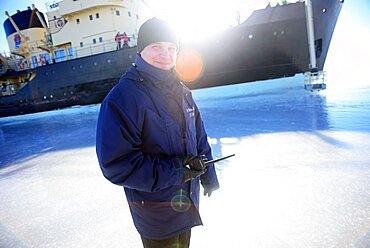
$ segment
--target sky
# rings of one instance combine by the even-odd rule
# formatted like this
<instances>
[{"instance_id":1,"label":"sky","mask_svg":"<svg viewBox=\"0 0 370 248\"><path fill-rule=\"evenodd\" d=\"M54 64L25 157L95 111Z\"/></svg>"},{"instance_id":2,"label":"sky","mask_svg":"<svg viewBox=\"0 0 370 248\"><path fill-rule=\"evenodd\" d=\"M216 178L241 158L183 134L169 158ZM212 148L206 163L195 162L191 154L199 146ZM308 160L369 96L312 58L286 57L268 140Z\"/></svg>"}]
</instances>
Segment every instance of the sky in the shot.
<instances>
[{"instance_id":1,"label":"sky","mask_svg":"<svg viewBox=\"0 0 370 248\"><path fill-rule=\"evenodd\" d=\"M180 36L191 38L196 34L206 34L236 24L236 14L238 10L242 20L246 19L254 9L264 8L269 0L250 0L246 1L238 0L229 0L226 6L225 1L215 0L159 0L145 0L152 8L156 15L170 22L178 32ZM17 10L24 10L33 4L44 13L46 9L45 4L52 1L46 0L19 0L15 1L5 0L0 0L0 52L9 51L3 26L4 22L7 18L4 11L8 11L10 15L15 14ZM346 12L351 13L350 19L354 26L358 27L369 22L370 4L370 0L346 0L341 15L346 15ZM272 4L276 3L276 0L272 0Z\"/></svg>"}]
</instances>

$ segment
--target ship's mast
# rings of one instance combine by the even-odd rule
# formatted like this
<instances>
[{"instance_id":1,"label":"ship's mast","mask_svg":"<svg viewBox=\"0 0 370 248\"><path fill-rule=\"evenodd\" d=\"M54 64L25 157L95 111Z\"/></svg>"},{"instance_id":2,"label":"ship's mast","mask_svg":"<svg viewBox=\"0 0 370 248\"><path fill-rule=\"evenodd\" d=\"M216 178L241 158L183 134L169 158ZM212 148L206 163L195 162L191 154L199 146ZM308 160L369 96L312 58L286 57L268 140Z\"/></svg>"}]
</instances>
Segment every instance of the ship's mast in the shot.
<instances>
[{"instance_id":1,"label":"ship's mast","mask_svg":"<svg viewBox=\"0 0 370 248\"><path fill-rule=\"evenodd\" d=\"M43 27L45 28L47 36L48 35L50 35L50 30L44 21L39 12L36 8L34 4L32 4L32 10L35 12Z\"/></svg>"},{"instance_id":2,"label":"ship's mast","mask_svg":"<svg viewBox=\"0 0 370 248\"><path fill-rule=\"evenodd\" d=\"M310 67L311 71L317 69L317 63L316 58L315 47L314 40L315 42L314 31L314 25L313 18L312 5L311 0L305 0L306 5L306 17L307 27L308 41L309 51L310 63Z\"/></svg>"},{"instance_id":3,"label":"ship's mast","mask_svg":"<svg viewBox=\"0 0 370 248\"><path fill-rule=\"evenodd\" d=\"M55 61L55 57L53 51L52 42L50 41L51 33L50 29L49 28L44 21L44 20L40 14L38 10L35 6L36 5L32 4L32 9L36 14L42 25L46 31L45 39L46 41L46 48L42 47L38 47L41 49L46 51L51 55L53 63Z\"/></svg>"},{"instance_id":4,"label":"ship's mast","mask_svg":"<svg viewBox=\"0 0 370 248\"><path fill-rule=\"evenodd\" d=\"M305 0L305 8L306 16L307 32L310 62L309 67L310 71L305 73L305 89L312 91L317 90L317 91L321 90L326 89L325 79L326 73L323 71L318 71L317 64L315 46L314 26L313 15L312 4L311 0Z\"/></svg>"}]
</instances>

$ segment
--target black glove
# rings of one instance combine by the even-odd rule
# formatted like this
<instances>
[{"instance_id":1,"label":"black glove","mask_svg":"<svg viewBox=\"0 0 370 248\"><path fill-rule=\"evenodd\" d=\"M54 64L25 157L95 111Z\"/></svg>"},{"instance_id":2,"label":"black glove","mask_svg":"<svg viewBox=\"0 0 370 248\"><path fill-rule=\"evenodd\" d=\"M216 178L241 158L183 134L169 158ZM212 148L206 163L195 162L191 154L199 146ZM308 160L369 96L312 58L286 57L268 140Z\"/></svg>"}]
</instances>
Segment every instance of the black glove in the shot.
<instances>
[{"instance_id":1,"label":"black glove","mask_svg":"<svg viewBox=\"0 0 370 248\"><path fill-rule=\"evenodd\" d=\"M206 156L204 155L195 157L187 158L183 161L184 166L189 168L191 169L200 170L204 170L206 166L205 163L207 160Z\"/></svg>"},{"instance_id":2,"label":"black glove","mask_svg":"<svg viewBox=\"0 0 370 248\"><path fill-rule=\"evenodd\" d=\"M196 178L200 176L206 172L206 169L198 170L194 169L190 169L186 167L184 167L182 183L184 183L188 181Z\"/></svg>"}]
</instances>

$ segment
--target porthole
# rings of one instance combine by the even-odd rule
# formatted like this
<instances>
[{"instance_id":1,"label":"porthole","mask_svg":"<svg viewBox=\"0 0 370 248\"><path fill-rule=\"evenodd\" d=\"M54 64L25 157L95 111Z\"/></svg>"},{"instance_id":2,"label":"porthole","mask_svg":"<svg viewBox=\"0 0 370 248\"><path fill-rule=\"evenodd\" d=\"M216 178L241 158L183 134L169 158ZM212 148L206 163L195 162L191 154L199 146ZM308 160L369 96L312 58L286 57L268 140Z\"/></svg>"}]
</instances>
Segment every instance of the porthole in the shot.
<instances>
[{"instance_id":1,"label":"porthole","mask_svg":"<svg viewBox=\"0 0 370 248\"><path fill-rule=\"evenodd\" d=\"M253 39L253 34L249 34L248 37L250 40Z\"/></svg>"},{"instance_id":2,"label":"porthole","mask_svg":"<svg viewBox=\"0 0 370 248\"><path fill-rule=\"evenodd\" d=\"M42 98L45 100L48 98L45 96Z\"/></svg>"},{"instance_id":3,"label":"porthole","mask_svg":"<svg viewBox=\"0 0 370 248\"><path fill-rule=\"evenodd\" d=\"M93 62L93 65L96 66L99 64L97 62Z\"/></svg>"},{"instance_id":4,"label":"porthole","mask_svg":"<svg viewBox=\"0 0 370 248\"><path fill-rule=\"evenodd\" d=\"M53 95L50 95L51 100L53 97Z\"/></svg>"},{"instance_id":5,"label":"porthole","mask_svg":"<svg viewBox=\"0 0 370 248\"><path fill-rule=\"evenodd\" d=\"M321 11L324 13L328 10L325 8Z\"/></svg>"},{"instance_id":6,"label":"porthole","mask_svg":"<svg viewBox=\"0 0 370 248\"><path fill-rule=\"evenodd\" d=\"M81 70L83 67L83 65L80 64L79 67Z\"/></svg>"},{"instance_id":7,"label":"porthole","mask_svg":"<svg viewBox=\"0 0 370 248\"><path fill-rule=\"evenodd\" d=\"M274 30L273 35L276 36L277 34L276 30L275 32Z\"/></svg>"},{"instance_id":8,"label":"porthole","mask_svg":"<svg viewBox=\"0 0 370 248\"><path fill-rule=\"evenodd\" d=\"M282 34L280 35L284 35L285 33L285 31L283 29L280 33Z\"/></svg>"},{"instance_id":9,"label":"porthole","mask_svg":"<svg viewBox=\"0 0 370 248\"><path fill-rule=\"evenodd\" d=\"M46 77L48 74L48 72L46 70L44 74Z\"/></svg>"},{"instance_id":10,"label":"porthole","mask_svg":"<svg viewBox=\"0 0 370 248\"><path fill-rule=\"evenodd\" d=\"M105 60L108 62L106 63L111 63L111 60L109 59Z\"/></svg>"},{"instance_id":11,"label":"porthole","mask_svg":"<svg viewBox=\"0 0 370 248\"><path fill-rule=\"evenodd\" d=\"M74 70L77 68L74 66L71 67L73 71Z\"/></svg>"}]
</instances>

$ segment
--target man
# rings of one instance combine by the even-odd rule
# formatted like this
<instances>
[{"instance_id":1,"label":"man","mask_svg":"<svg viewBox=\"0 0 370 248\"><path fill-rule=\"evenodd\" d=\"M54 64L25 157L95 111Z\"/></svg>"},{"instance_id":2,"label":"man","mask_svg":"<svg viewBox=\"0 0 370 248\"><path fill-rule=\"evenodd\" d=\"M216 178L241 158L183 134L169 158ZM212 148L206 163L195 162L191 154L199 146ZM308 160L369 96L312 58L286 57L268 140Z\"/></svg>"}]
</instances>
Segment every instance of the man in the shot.
<instances>
[{"instance_id":1,"label":"man","mask_svg":"<svg viewBox=\"0 0 370 248\"><path fill-rule=\"evenodd\" d=\"M152 17L140 27L138 35L138 52L135 62L121 78L119 82L111 91L102 103L97 126L96 151L103 174L112 183L123 186L126 194L134 224L141 236L144 248L189 247L190 242L191 228L202 224L198 209L199 202L200 180L204 190L204 194L210 196L212 192L219 187L214 165L209 166L204 169L204 155L208 160L212 159L211 150L199 111L192 97L190 90L181 83L176 76L175 69L178 47L178 43L176 35L166 22Z\"/></svg>"}]
</instances>

